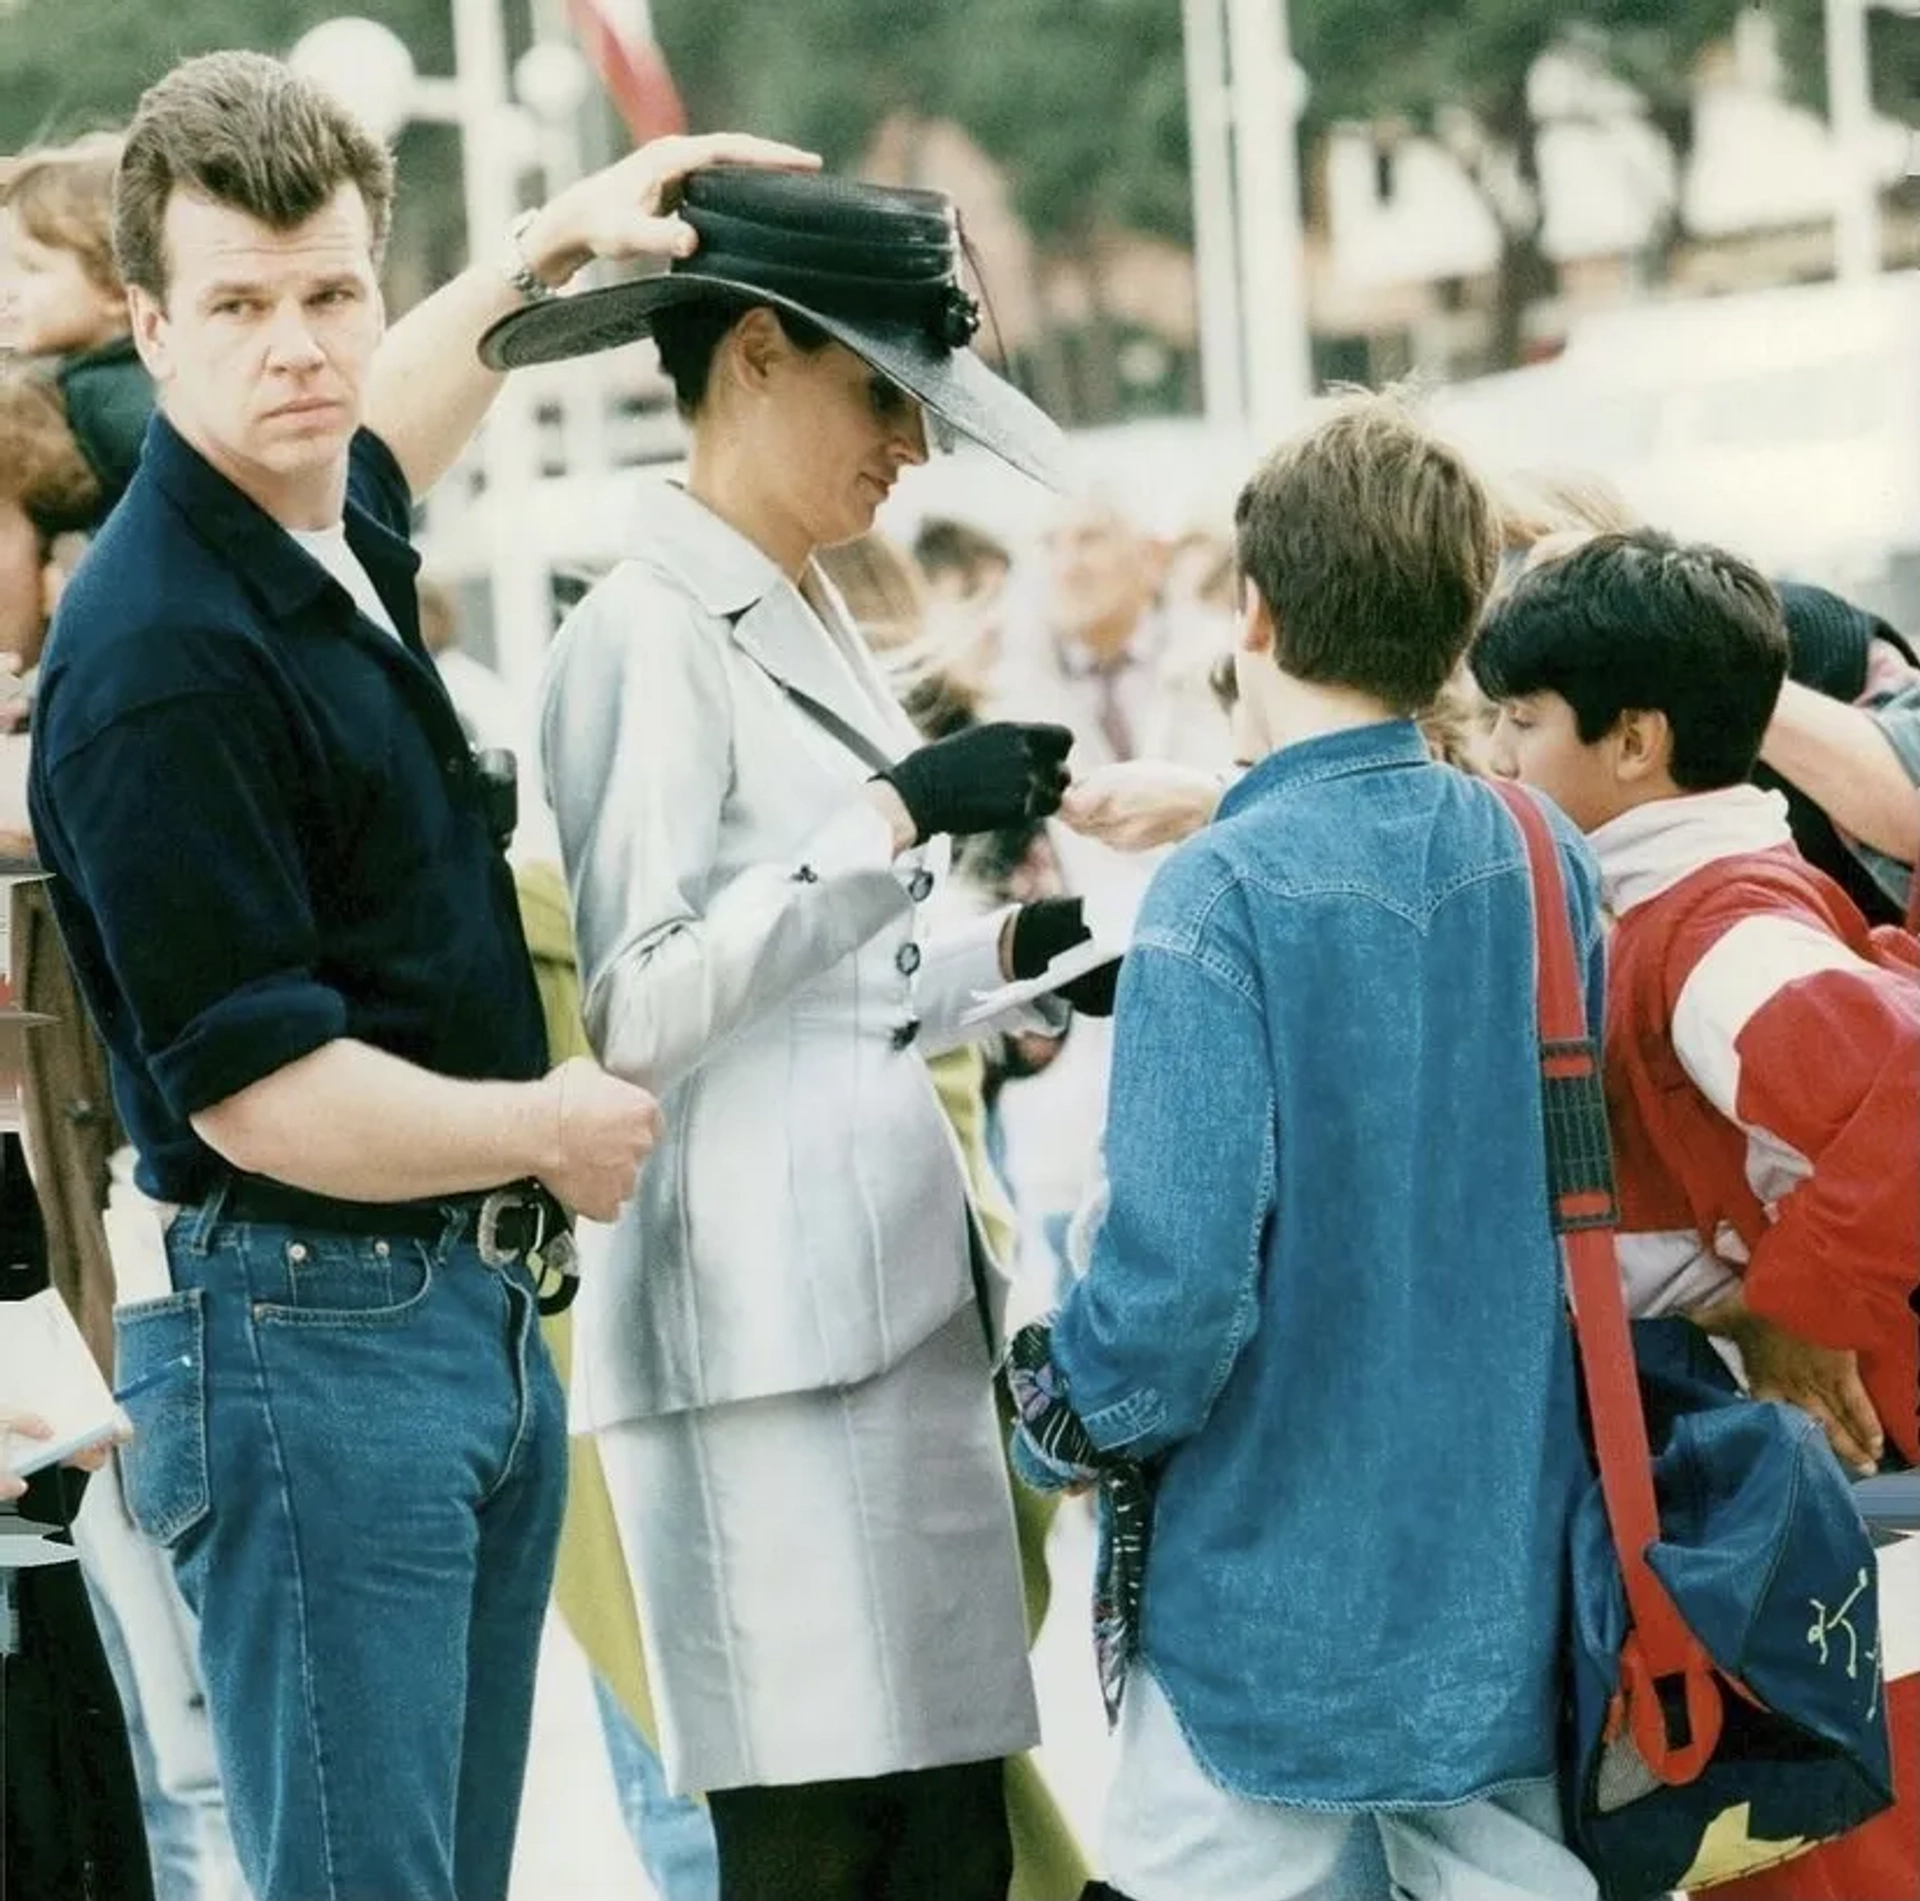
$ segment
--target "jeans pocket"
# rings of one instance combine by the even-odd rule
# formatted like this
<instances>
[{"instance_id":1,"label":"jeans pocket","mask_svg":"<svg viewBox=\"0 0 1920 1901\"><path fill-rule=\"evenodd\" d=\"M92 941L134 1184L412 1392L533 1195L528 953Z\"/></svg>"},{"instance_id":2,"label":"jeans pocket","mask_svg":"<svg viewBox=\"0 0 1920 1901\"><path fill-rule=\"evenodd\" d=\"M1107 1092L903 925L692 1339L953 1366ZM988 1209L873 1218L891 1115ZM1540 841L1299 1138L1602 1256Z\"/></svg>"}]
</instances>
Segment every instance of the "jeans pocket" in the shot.
<instances>
[{"instance_id":1,"label":"jeans pocket","mask_svg":"<svg viewBox=\"0 0 1920 1901\"><path fill-rule=\"evenodd\" d=\"M211 1505L207 1445L203 1294L194 1289L119 1307L114 1312L117 1383L122 1390L134 1389L122 1404L133 1427L133 1438L119 1453L121 1484L129 1517L147 1538L164 1546L175 1543L206 1516Z\"/></svg>"},{"instance_id":2,"label":"jeans pocket","mask_svg":"<svg viewBox=\"0 0 1920 1901\"><path fill-rule=\"evenodd\" d=\"M376 1328L405 1324L420 1312L431 1289L434 1271L432 1251L421 1242L405 1239L363 1238L305 1230L257 1228L250 1230L249 1249L255 1299L252 1311L256 1323L305 1327Z\"/></svg>"}]
</instances>

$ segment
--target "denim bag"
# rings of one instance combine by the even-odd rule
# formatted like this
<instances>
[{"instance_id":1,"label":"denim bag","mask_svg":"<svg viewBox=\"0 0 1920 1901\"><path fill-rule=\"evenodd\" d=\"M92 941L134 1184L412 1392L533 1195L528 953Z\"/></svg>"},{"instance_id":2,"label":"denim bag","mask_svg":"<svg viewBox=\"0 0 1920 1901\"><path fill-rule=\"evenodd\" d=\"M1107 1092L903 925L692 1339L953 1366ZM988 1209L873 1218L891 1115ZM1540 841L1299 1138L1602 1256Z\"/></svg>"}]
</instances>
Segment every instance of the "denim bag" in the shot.
<instances>
[{"instance_id":1,"label":"denim bag","mask_svg":"<svg viewBox=\"0 0 1920 1901\"><path fill-rule=\"evenodd\" d=\"M1557 863L1544 820L1525 793L1497 786L1525 835L1532 866L1539 955L1543 1087L1553 1216L1566 1250L1597 1481L1576 1513L1571 1534L1571 1677L1563 1785L1568 1838L1592 1870L1607 1901L1639 1901L1680 1886L1694 1892L1780 1862L1851 1829L1893 1804L1874 1552L1845 1478L1816 1422L1792 1408L1746 1399L1695 1328L1680 1319L1629 1325L1611 1239L1617 1211L1597 1059L1583 1019Z\"/></svg>"}]
</instances>

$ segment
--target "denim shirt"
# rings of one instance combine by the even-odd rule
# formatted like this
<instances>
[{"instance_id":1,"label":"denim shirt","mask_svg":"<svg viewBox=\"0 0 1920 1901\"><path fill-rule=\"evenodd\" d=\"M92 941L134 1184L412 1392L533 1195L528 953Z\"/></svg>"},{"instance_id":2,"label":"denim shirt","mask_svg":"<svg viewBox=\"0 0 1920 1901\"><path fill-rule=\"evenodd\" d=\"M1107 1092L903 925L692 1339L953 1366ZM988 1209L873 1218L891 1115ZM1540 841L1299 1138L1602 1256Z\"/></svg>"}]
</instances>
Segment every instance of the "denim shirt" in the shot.
<instances>
[{"instance_id":1,"label":"denim shirt","mask_svg":"<svg viewBox=\"0 0 1920 1901\"><path fill-rule=\"evenodd\" d=\"M1584 1477L1559 1255L1549 1225L1539 1088L1530 887L1520 832L1489 789L1429 760L1415 726L1394 721L1314 738L1270 756L1227 795L1215 824L1168 860L1148 895L1120 985L1106 1155L1111 1195L1087 1271L1056 1317L1053 1358L1096 1445L1154 1462L1158 1484L1142 1608L1141 1652L1209 1776L1247 1797L1327 1808L1444 1805L1553 1770L1566 1517ZM1597 873L1578 834L1554 812L1593 1024L1601 1020Z\"/></svg>"}]
</instances>

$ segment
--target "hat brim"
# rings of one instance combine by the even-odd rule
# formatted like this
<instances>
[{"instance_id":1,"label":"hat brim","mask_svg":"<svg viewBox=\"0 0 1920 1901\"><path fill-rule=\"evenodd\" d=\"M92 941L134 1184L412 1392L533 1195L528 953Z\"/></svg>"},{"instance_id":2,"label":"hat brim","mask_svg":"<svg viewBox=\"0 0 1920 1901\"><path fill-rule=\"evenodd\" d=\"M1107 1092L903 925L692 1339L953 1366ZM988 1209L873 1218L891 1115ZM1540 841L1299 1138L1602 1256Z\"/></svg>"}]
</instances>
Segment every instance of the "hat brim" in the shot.
<instances>
[{"instance_id":1,"label":"hat brim","mask_svg":"<svg viewBox=\"0 0 1920 1901\"><path fill-rule=\"evenodd\" d=\"M479 354L490 368L506 371L621 347L648 334L657 311L721 294L785 309L812 322L918 400L943 423L1029 477L1055 489L1065 486L1065 440L1056 423L968 348L949 350L917 325L847 320L754 284L688 270L677 270L590 291L536 301L493 324L480 339Z\"/></svg>"}]
</instances>

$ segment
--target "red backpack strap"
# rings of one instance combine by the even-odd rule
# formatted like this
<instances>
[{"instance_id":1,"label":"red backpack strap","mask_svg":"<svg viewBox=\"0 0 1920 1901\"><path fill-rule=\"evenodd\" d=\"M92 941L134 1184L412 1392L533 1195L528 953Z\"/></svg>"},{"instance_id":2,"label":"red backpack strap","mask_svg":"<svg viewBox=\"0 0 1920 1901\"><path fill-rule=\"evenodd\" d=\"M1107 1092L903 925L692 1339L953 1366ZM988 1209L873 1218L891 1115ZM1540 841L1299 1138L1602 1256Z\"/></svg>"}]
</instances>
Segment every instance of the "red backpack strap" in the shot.
<instances>
[{"instance_id":1,"label":"red backpack strap","mask_svg":"<svg viewBox=\"0 0 1920 1901\"><path fill-rule=\"evenodd\" d=\"M1606 1107L1596 1048L1588 1027L1559 857L1550 827L1533 796L1506 782L1490 782L1520 827L1530 864L1538 963L1538 1014L1550 1208L1566 1257L1579 1354L1604 1502L1622 1573L1632 1627L1621 1657L1621 1686L1634 1743L1652 1771L1668 1783L1690 1782L1704 1767L1718 1738L1722 1712L1710 1662L1645 1558L1659 1534L1650 1449L1637 1382L1628 1317L1613 1242L1617 1211Z\"/></svg>"},{"instance_id":2,"label":"red backpack strap","mask_svg":"<svg viewBox=\"0 0 1920 1901\"><path fill-rule=\"evenodd\" d=\"M1903 927L1910 934L1920 934L1920 862L1909 870L1908 894ZM1920 791L1915 796L1920 799Z\"/></svg>"}]
</instances>

